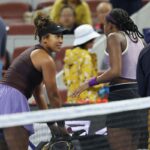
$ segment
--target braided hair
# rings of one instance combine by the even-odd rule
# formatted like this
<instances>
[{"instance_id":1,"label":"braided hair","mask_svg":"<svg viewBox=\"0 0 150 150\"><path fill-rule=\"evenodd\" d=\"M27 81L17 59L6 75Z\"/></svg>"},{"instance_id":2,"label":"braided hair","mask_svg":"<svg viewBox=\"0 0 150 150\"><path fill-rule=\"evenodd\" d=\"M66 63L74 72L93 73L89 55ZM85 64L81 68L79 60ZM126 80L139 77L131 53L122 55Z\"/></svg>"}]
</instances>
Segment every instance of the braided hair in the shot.
<instances>
[{"instance_id":1,"label":"braided hair","mask_svg":"<svg viewBox=\"0 0 150 150\"><path fill-rule=\"evenodd\" d=\"M118 8L116 8L112 10L106 17L106 19L107 21L113 23L111 24L115 24L118 29L125 32L133 42L137 42L138 40L138 38L144 38L144 36L139 32L141 31L139 31L137 26L129 16L127 12L125 10Z\"/></svg>"}]
</instances>

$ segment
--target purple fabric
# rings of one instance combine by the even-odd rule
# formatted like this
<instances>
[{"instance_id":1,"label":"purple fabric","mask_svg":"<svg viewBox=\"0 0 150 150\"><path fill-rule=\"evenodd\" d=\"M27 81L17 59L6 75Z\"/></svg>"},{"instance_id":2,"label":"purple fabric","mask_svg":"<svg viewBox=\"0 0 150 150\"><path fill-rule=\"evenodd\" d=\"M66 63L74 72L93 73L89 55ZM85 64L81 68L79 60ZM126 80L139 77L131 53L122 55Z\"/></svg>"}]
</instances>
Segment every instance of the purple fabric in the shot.
<instances>
[{"instance_id":1,"label":"purple fabric","mask_svg":"<svg viewBox=\"0 0 150 150\"><path fill-rule=\"evenodd\" d=\"M9 114L25 112L31 111L30 110L27 99L26 98L21 92L14 88L3 84L0 84L0 115ZM25 125L24 127L28 130L30 134L34 134L33 125Z\"/></svg>"}]
</instances>

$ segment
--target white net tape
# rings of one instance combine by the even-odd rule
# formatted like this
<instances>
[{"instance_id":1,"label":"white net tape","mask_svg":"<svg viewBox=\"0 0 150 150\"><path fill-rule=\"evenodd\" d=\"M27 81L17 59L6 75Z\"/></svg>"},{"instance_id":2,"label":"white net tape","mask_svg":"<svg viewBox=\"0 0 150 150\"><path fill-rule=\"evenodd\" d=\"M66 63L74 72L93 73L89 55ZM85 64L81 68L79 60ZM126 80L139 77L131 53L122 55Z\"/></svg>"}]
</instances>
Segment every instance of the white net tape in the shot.
<instances>
[{"instance_id":1,"label":"white net tape","mask_svg":"<svg viewBox=\"0 0 150 150\"><path fill-rule=\"evenodd\" d=\"M53 109L28 112L16 114L6 115L1 115L0 118L0 128L16 126L23 125L32 124L30 123L45 122L59 120L64 120L78 118L89 116L102 115L119 112L127 111L132 110L136 110L141 109L150 108L150 97L146 97L148 98L139 98L120 101L112 102L101 104L95 104L79 106L66 107L57 109Z\"/></svg>"}]
</instances>

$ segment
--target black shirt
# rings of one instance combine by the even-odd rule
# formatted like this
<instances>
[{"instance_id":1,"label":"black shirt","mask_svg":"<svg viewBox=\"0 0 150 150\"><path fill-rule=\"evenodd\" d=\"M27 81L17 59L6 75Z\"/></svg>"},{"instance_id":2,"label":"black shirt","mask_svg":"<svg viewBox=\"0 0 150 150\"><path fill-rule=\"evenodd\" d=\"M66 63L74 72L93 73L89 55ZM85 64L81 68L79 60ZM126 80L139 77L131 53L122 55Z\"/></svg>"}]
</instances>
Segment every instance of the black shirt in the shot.
<instances>
[{"instance_id":1,"label":"black shirt","mask_svg":"<svg viewBox=\"0 0 150 150\"><path fill-rule=\"evenodd\" d=\"M150 44L146 46L141 52L139 56L137 67L137 75L138 89L140 96L144 97L149 96L150 96Z\"/></svg>"}]
</instances>

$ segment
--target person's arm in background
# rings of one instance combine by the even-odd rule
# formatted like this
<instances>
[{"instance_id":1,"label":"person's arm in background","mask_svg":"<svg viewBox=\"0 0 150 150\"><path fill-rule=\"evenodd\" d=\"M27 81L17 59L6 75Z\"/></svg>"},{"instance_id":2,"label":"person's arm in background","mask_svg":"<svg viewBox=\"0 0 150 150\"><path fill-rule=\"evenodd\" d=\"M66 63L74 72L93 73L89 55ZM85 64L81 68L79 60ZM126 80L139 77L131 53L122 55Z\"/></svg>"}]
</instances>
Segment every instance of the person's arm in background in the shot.
<instances>
[{"instance_id":1,"label":"person's arm in background","mask_svg":"<svg viewBox=\"0 0 150 150\"><path fill-rule=\"evenodd\" d=\"M50 17L54 22L58 23L60 14L60 11L63 6L62 2L60 1L62 0L55 0L55 3L53 5L51 10L50 11Z\"/></svg>"}]
</instances>

